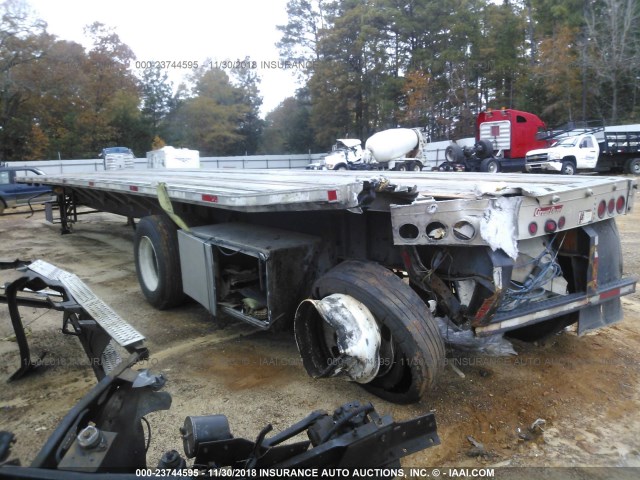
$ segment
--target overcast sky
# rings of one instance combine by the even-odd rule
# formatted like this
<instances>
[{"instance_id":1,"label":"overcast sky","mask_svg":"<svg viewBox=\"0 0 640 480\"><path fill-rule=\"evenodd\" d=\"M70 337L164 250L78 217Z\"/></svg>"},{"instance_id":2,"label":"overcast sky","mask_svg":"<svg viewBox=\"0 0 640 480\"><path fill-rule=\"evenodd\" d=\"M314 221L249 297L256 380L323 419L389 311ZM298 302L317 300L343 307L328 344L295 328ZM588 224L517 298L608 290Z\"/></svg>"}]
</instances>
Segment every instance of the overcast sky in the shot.
<instances>
[{"instance_id":1,"label":"overcast sky","mask_svg":"<svg viewBox=\"0 0 640 480\"><path fill-rule=\"evenodd\" d=\"M218 61L243 59L246 55L256 62L258 75L262 78L260 88L263 98L262 115L273 109L285 98L294 94L296 85L292 71L279 68L271 69L263 67L263 62L275 62L279 60L279 54L275 44L281 37L275 27L286 23L286 0L36 0L27 0L39 17L48 23L48 31L62 39L71 40L89 46L83 34L83 27L97 21L114 28L120 39L132 49L139 61L153 60L190 61L203 62L207 57ZM170 68L169 73L175 84L179 79L182 71Z\"/></svg>"}]
</instances>

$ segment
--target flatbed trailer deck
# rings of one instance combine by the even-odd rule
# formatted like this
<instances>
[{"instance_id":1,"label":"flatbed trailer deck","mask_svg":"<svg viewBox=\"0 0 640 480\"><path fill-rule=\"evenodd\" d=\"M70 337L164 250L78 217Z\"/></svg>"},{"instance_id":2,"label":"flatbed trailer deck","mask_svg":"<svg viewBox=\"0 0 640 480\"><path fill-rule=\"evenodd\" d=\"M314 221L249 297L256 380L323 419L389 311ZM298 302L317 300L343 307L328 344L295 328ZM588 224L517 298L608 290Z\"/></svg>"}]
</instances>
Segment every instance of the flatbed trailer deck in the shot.
<instances>
[{"instance_id":1,"label":"flatbed trailer deck","mask_svg":"<svg viewBox=\"0 0 640 480\"><path fill-rule=\"evenodd\" d=\"M397 402L415 401L429 391L444 363L444 344L450 327L471 332L477 337L507 333L525 339L537 339L577 322L579 334L621 320L620 296L635 291L636 278L622 276L622 258L615 217L630 211L638 184L632 178L616 177L423 172L318 172L283 170L145 170L45 176L38 181L55 187L64 232L71 231L78 204L139 219L134 247L138 277L145 298L157 308L171 308L191 296L216 316L226 314L265 329L292 323L305 368L314 377L344 374L379 396Z\"/></svg>"}]
</instances>

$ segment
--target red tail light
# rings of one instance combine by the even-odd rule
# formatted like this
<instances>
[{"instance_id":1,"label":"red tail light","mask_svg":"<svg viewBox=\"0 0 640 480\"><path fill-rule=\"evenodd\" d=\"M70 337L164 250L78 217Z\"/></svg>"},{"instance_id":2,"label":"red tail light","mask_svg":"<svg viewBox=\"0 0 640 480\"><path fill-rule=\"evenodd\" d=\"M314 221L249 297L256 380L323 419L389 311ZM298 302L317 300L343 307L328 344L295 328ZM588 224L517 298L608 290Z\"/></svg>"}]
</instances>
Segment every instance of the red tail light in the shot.
<instances>
[{"instance_id":1,"label":"red tail light","mask_svg":"<svg viewBox=\"0 0 640 480\"><path fill-rule=\"evenodd\" d=\"M546 220L544 228L546 233L552 233L556 231L557 229L557 225L555 221L553 220Z\"/></svg>"},{"instance_id":2,"label":"red tail light","mask_svg":"<svg viewBox=\"0 0 640 480\"><path fill-rule=\"evenodd\" d=\"M565 217L563 216L559 218L558 223L558 227L559 229L563 229L565 225L566 221Z\"/></svg>"},{"instance_id":3,"label":"red tail light","mask_svg":"<svg viewBox=\"0 0 640 480\"><path fill-rule=\"evenodd\" d=\"M607 206L605 200L602 200L599 204L597 210L597 214L599 218L603 218L605 214Z\"/></svg>"}]
</instances>

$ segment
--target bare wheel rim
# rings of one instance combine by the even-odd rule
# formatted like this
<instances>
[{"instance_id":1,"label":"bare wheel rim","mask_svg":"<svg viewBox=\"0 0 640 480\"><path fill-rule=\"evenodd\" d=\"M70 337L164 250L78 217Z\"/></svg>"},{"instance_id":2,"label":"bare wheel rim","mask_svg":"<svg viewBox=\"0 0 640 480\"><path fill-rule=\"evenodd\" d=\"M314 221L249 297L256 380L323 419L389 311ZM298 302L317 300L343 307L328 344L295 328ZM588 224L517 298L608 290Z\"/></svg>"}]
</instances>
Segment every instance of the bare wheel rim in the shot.
<instances>
[{"instance_id":1,"label":"bare wheel rim","mask_svg":"<svg viewBox=\"0 0 640 480\"><path fill-rule=\"evenodd\" d=\"M139 266L142 279L148 290L155 291L159 285L158 264L156 253L152 241L146 236L140 238L139 247Z\"/></svg>"}]
</instances>

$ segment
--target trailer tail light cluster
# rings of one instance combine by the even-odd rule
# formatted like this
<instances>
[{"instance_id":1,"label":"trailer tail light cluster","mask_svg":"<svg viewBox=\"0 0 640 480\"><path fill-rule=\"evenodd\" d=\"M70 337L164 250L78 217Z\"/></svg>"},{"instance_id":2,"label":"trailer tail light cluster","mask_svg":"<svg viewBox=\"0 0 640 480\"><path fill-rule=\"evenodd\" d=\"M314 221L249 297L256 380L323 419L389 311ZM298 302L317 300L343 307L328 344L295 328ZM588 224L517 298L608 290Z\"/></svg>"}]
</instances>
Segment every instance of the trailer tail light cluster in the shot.
<instances>
[{"instance_id":1,"label":"trailer tail light cluster","mask_svg":"<svg viewBox=\"0 0 640 480\"><path fill-rule=\"evenodd\" d=\"M597 212L598 218L603 219L606 212L609 216L614 215L614 213L621 214L625 213L626 204L626 200L624 196L620 196L616 199L612 198L607 202L602 199L598 205Z\"/></svg>"},{"instance_id":2,"label":"trailer tail light cluster","mask_svg":"<svg viewBox=\"0 0 640 480\"><path fill-rule=\"evenodd\" d=\"M618 199L612 198L607 201L603 199L598 203L596 211L598 219L604 219L606 215L613 216L615 213L624 215L626 207L626 198L622 195L617 198ZM556 221L551 219L544 221L544 229L545 233L552 233L558 230L564 229L566 225L566 216L562 216ZM528 226L528 232L530 236L535 236L538 232L539 227L536 221L531 221Z\"/></svg>"}]
</instances>

